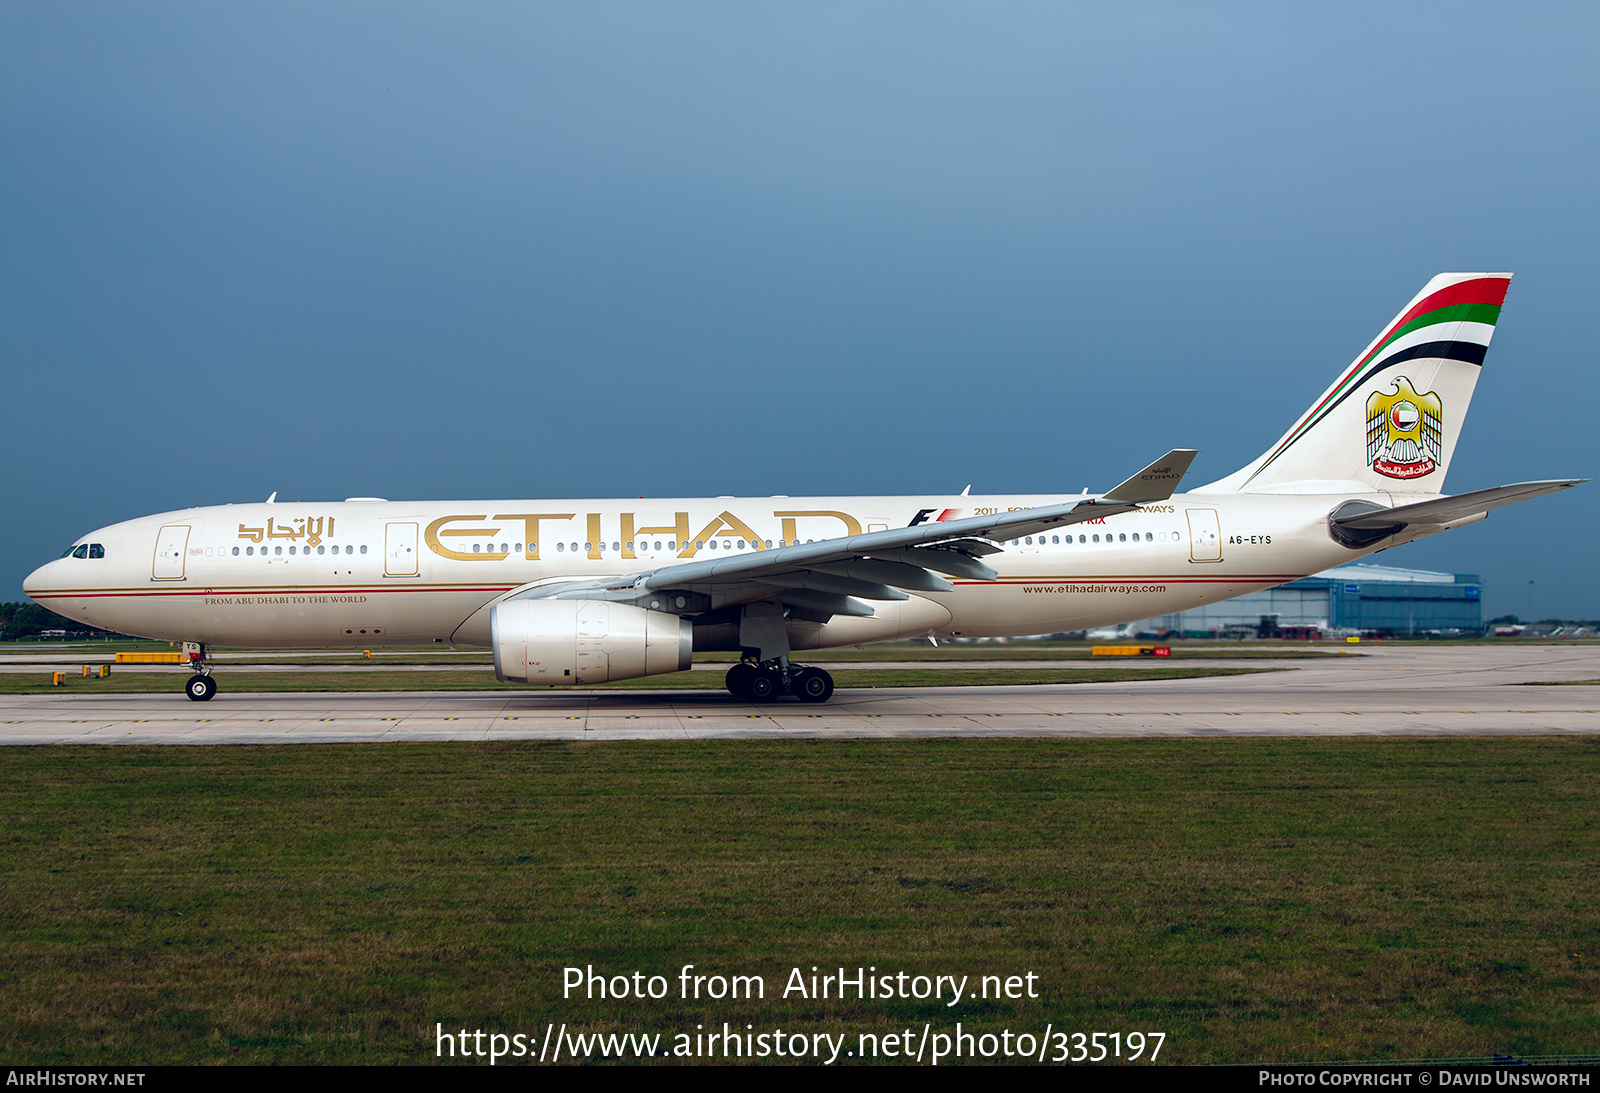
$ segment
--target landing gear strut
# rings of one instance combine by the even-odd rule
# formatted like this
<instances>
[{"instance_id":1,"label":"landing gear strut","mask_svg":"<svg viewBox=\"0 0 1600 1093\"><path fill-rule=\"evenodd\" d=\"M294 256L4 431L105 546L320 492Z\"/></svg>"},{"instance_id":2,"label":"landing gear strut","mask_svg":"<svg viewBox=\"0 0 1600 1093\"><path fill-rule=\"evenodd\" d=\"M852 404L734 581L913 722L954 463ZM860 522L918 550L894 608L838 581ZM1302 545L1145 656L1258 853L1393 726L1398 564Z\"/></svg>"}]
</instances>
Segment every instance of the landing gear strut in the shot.
<instances>
[{"instance_id":1,"label":"landing gear strut","mask_svg":"<svg viewBox=\"0 0 1600 1093\"><path fill-rule=\"evenodd\" d=\"M208 701L216 694L217 686L206 663L206 647L201 642L184 642L183 652L186 659L195 670L195 674L189 678L185 686L186 695L193 701Z\"/></svg>"},{"instance_id":2,"label":"landing gear strut","mask_svg":"<svg viewBox=\"0 0 1600 1093\"><path fill-rule=\"evenodd\" d=\"M792 695L803 702L818 703L827 701L833 693L834 685L831 675L823 669L812 667L794 668L787 663L787 656L765 663L744 660L730 668L725 678L725 686L730 694L760 702L770 701L786 694Z\"/></svg>"},{"instance_id":3,"label":"landing gear strut","mask_svg":"<svg viewBox=\"0 0 1600 1093\"><path fill-rule=\"evenodd\" d=\"M739 626L739 643L743 651L741 661L728 670L725 685L731 694L758 702L770 701L782 695L793 695L801 701L813 703L826 701L833 693L834 686L830 674L820 668L792 666L789 659L790 647L785 608L778 601L763 601L742 607Z\"/></svg>"}]
</instances>

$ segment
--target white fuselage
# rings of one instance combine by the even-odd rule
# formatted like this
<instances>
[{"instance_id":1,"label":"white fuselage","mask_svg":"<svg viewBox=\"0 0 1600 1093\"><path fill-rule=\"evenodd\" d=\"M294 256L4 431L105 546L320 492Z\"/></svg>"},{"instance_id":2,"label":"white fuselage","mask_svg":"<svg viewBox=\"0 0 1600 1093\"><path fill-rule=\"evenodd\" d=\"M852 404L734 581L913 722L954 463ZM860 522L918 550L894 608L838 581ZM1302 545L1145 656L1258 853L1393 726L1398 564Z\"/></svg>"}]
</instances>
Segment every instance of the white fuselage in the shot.
<instances>
[{"instance_id":1,"label":"white fuselage","mask_svg":"<svg viewBox=\"0 0 1600 1093\"><path fill-rule=\"evenodd\" d=\"M80 540L103 548L103 557L65 557L41 567L26 581L29 596L64 616L115 631L161 639L243 647L340 646L435 643L489 644L489 606L516 589L540 583L620 577L685 561L1076 500L1072 495L980 497L865 497L443 502L363 502L226 505L161 514L112 525ZM1328 513L1351 496L1392 505L1390 494L1247 495L1198 493L1015 541L984 560L1000 574L995 582L956 580L950 592L918 592L905 601L876 602L874 617L843 617L792 628L796 650L920 636L1002 636L1066 631L1168 614L1277 585L1370 553L1337 544L1328 533ZM717 594L711 612L759 597L759 589L732 587ZM732 638L709 625L695 635L696 648L724 648Z\"/></svg>"}]
</instances>

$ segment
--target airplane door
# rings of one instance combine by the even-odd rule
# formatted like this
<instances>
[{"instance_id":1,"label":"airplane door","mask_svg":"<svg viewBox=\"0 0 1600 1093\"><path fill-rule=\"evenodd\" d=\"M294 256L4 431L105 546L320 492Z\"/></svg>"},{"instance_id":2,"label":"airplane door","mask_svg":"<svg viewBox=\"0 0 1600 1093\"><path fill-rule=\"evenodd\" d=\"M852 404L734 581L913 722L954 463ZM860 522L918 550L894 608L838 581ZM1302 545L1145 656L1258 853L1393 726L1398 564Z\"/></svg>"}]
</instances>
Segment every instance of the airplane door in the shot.
<instances>
[{"instance_id":1,"label":"airplane door","mask_svg":"<svg viewBox=\"0 0 1600 1093\"><path fill-rule=\"evenodd\" d=\"M1190 530L1191 560L1195 562L1218 562L1222 560L1220 528L1217 509L1187 509L1186 514Z\"/></svg>"},{"instance_id":2,"label":"airplane door","mask_svg":"<svg viewBox=\"0 0 1600 1093\"><path fill-rule=\"evenodd\" d=\"M187 542L191 529L191 525L168 525L160 528L154 553L152 578L156 580L184 580Z\"/></svg>"},{"instance_id":3,"label":"airplane door","mask_svg":"<svg viewBox=\"0 0 1600 1093\"><path fill-rule=\"evenodd\" d=\"M385 576L394 577L418 576L418 524L414 522L394 522L385 524Z\"/></svg>"}]
</instances>

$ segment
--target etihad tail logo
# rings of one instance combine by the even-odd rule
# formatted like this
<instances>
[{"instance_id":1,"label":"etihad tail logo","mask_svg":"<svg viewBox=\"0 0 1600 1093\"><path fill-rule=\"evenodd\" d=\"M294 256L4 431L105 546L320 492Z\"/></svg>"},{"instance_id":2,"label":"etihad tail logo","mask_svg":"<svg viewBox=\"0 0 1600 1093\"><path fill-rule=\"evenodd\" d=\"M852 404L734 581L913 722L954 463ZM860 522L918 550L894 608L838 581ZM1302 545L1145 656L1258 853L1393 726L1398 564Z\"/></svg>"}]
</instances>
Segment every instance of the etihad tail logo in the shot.
<instances>
[{"instance_id":1,"label":"etihad tail logo","mask_svg":"<svg viewBox=\"0 0 1600 1093\"><path fill-rule=\"evenodd\" d=\"M1394 381L1394 390L1391 394L1373 393L1367 401L1367 459L1377 473L1396 479L1409 480L1433 473L1442 457L1442 402L1435 393L1418 394L1408 378L1401 376Z\"/></svg>"}]
</instances>

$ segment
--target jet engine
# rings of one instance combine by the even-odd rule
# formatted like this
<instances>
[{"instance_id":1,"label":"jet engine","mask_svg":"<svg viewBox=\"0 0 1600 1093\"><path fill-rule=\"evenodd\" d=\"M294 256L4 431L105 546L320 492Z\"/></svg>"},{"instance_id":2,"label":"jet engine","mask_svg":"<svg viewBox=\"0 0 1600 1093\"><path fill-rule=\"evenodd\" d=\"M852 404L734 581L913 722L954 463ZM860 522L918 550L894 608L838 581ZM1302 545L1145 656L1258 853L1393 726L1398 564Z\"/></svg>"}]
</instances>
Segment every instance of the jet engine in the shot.
<instances>
[{"instance_id":1,"label":"jet engine","mask_svg":"<svg viewBox=\"0 0 1600 1093\"><path fill-rule=\"evenodd\" d=\"M619 603L573 599L512 599L497 604L491 609L490 626L496 676L502 682L544 685L580 685L682 671L690 667L693 642L691 621L672 614Z\"/></svg>"}]
</instances>

